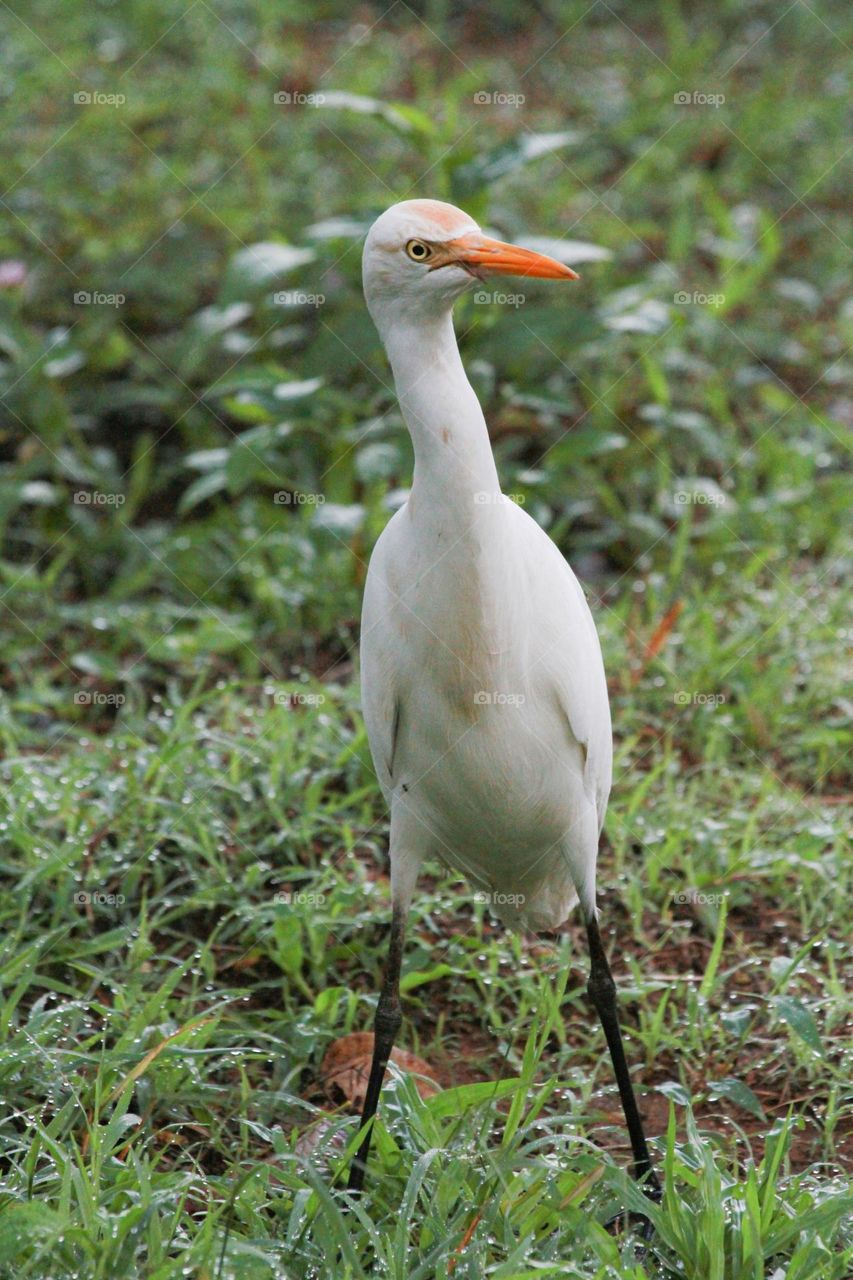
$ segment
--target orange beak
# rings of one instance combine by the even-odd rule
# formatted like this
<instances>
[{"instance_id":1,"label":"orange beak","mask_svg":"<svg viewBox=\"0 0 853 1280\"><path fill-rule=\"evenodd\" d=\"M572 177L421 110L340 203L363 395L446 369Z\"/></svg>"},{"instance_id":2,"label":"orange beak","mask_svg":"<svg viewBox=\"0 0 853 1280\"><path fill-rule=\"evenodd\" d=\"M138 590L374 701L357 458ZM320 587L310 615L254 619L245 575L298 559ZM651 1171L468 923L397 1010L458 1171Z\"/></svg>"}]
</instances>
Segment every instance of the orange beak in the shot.
<instances>
[{"instance_id":1,"label":"orange beak","mask_svg":"<svg viewBox=\"0 0 853 1280\"><path fill-rule=\"evenodd\" d=\"M581 278L571 268L548 256L487 237L478 232L471 232L446 243L446 248L452 259L478 277L484 273L531 277L575 280Z\"/></svg>"}]
</instances>

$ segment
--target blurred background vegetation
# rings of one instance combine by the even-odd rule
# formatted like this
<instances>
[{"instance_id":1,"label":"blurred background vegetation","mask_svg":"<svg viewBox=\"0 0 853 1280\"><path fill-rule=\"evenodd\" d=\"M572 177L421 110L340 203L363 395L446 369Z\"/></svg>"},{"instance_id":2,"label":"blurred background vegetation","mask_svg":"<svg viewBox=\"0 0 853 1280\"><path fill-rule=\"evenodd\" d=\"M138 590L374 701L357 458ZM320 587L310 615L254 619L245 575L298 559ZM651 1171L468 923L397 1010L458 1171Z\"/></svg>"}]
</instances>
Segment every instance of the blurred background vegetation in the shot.
<instances>
[{"instance_id":1,"label":"blurred background vegetation","mask_svg":"<svg viewBox=\"0 0 853 1280\"><path fill-rule=\"evenodd\" d=\"M149 0L69 6L11 0L3 8L0 242L0 592L4 642L0 728L7 794L4 921L28 965L11 964L7 1027L31 1026L4 1060L28 1123L50 1125L54 1167L39 1176L48 1202L77 1141L67 1074L45 1082L46 1059L72 1075L77 1101L120 1081L140 1054L205 1008L215 1009L189 1086L163 1052L146 1122L170 1132L192 1119L208 1192L282 1115L334 1033L367 1023L382 950L382 807L368 763L352 662L369 550L411 478L411 448L360 289L360 241L373 218L393 201L420 195L454 201L500 235L562 255L584 278L568 291L518 281L519 305L466 298L456 310L463 357L487 414L503 481L569 555L593 600L611 683L619 758L604 892L619 884L648 1073L703 1102L735 1098L758 1128L800 1094L817 1101L797 1167L839 1159L844 1017L839 978L849 863L842 858L850 704L845 698L843 557L849 550L850 272L848 7L839 2L612 3L370 4ZM452 1070L460 1036L487 1073L516 1056L517 983L482 986L483 958L516 981L519 956L439 871L422 910L456 984L449 1042L438 1006L419 1004L413 1033ZM772 1029L764 1049L743 1062L744 1014L720 1039L688 996L643 988L644 957L693 939L676 963L701 976L718 930L733 963L702 983L703 1001L737 1002L744 964ZM73 1219L107 1269L136 1246L135 1227L103 1249L103 1222ZM284 880L322 892L326 910L303 913L269 899ZM6 1156L28 1187L30 1129L13 1129ZM558 1049L588 1077L600 1051L594 1036ZM221 1247L223 1207L209 1238L182 1236L191 1263ZM726 914L672 894L696 884L727 898ZM75 908L76 889L120 891L125 903ZM234 1235L276 1232L255 1201ZM437 971L421 941L412 990ZM789 958L817 932L823 942L798 971ZM41 1006L45 988L64 1001L61 1028ZM279 1101L254 1115L244 1084ZM676 1050L688 1017L694 1075ZM235 1148L231 1123L241 1109L254 1117ZM318 1228L314 1266L332 1248ZM166 1148L176 1178L187 1153ZM166 958L180 978L161 991Z\"/></svg>"},{"instance_id":2,"label":"blurred background vegetation","mask_svg":"<svg viewBox=\"0 0 853 1280\"><path fill-rule=\"evenodd\" d=\"M452 20L438 8L314 8L285 22L275 6L160 3L92 6L51 32L38 27L53 10L34 5L6 18L2 329L2 510L12 579L27 565L33 605L49 583L55 625L39 636L64 659L92 647L93 620L109 600L113 677L133 651L135 680L154 678L190 649L254 675L326 663L351 647L366 553L387 516L386 494L407 484L412 460L382 354L360 297L360 240L373 217L394 200L419 194L455 201L506 236L573 240L585 280L568 295L533 288L521 310L465 302L457 315L465 355L493 427L504 485L597 573L678 565L726 576L748 571L757 544L766 565L827 557L843 526L839 439L850 418L845 351L850 329L843 131L848 89L838 35L800 3L768 34L762 6L725 5L695 30L674 3L652 11L658 53L619 11L562 4L531 26L517 6L464 6ZM281 489L323 494L326 503L274 504ZM123 495L123 505L73 503L78 490ZM674 507L674 493L700 486L711 502ZM169 619L175 627L143 655L137 641ZM675 95L724 95L724 105L674 102ZM480 104L482 94L524 97L522 105ZM87 294L123 300L74 304ZM47 658L35 640L26 660Z\"/></svg>"}]
</instances>

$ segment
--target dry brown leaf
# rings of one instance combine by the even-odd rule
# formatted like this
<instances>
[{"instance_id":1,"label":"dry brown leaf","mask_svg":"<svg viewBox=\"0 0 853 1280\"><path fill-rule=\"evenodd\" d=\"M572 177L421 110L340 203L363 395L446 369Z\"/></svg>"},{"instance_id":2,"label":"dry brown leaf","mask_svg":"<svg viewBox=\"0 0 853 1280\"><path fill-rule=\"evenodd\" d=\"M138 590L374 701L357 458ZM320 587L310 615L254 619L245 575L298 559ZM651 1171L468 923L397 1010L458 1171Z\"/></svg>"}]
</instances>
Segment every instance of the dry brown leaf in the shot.
<instances>
[{"instance_id":1,"label":"dry brown leaf","mask_svg":"<svg viewBox=\"0 0 853 1280\"><path fill-rule=\"evenodd\" d=\"M643 653L640 668L634 674L634 683L640 679L653 659L660 653L668 638L684 607L684 602L678 599L666 613L656 627Z\"/></svg>"},{"instance_id":2,"label":"dry brown leaf","mask_svg":"<svg viewBox=\"0 0 853 1280\"><path fill-rule=\"evenodd\" d=\"M342 1097L357 1111L362 1107L369 1077L374 1045L373 1032L355 1032L335 1040L325 1054L321 1067L322 1086L330 1100L339 1102ZM440 1090L434 1069L422 1059L406 1050L394 1047L390 1059L402 1070L414 1075L416 1087L422 1098L431 1097Z\"/></svg>"},{"instance_id":3,"label":"dry brown leaf","mask_svg":"<svg viewBox=\"0 0 853 1280\"><path fill-rule=\"evenodd\" d=\"M313 1122L299 1137L295 1148L296 1154L306 1159L313 1158L321 1146L328 1142L332 1154L341 1154L346 1146L346 1135L342 1130L333 1128L337 1117L327 1115L323 1115Z\"/></svg>"},{"instance_id":4,"label":"dry brown leaf","mask_svg":"<svg viewBox=\"0 0 853 1280\"><path fill-rule=\"evenodd\" d=\"M471 1240L478 1224L482 1218L482 1212L476 1212L448 1264L448 1273L452 1274L455 1269L460 1257L464 1252Z\"/></svg>"},{"instance_id":5,"label":"dry brown leaf","mask_svg":"<svg viewBox=\"0 0 853 1280\"><path fill-rule=\"evenodd\" d=\"M647 661L655 657L662 649L673 627L682 613L684 606L684 600L676 600L656 628L646 648L644 656Z\"/></svg>"},{"instance_id":6,"label":"dry brown leaf","mask_svg":"<svg viewBox=\"0 0 853 1280\"><path fill-rule=\"evenodd\" d=\"M200 1027L215 1021L215 1017L203 1016L186 1023L176 1031L163 1039L140 1060L132 1070L125 1075L109 1096L107 1100L108 1104L114 1102L128 1085L136 1082L152 1063L170 1044L187 1031L193 1031Z\"/></svg>"},{"instance_id":7,"label":"dry brown leaf","mask_svg":"<svg viewBox=\"0 0 853 1280\"><path fill-rule=\"evenodd\" d=\"M258 947L237 957L219 966L219 968L223 970L232 968L240 971L253 968L260 963L264 957L264 953Z\"/></svg>"}]
</instances>

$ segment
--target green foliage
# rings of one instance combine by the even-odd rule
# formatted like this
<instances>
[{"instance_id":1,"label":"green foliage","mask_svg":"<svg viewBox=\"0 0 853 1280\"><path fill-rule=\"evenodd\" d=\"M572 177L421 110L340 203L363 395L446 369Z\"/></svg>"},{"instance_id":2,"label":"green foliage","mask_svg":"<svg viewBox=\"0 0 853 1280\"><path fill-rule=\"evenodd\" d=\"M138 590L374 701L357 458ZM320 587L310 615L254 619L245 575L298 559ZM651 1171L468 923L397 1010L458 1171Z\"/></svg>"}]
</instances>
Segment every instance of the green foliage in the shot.
<instances>
[{"instance_id":1,"label":"green foliage","mask_svg":"<svg viewBox=\"0 0 853 1280\"><path fill-rule=\"evenodd\" d=\"M0 595L3 612L0 1021L0 1277L340 1277L841 1280L850 1273L849 1190L850 863L844 815L850 711L844 692L849 303L844 6L554 4L368 7L156 0L69 7L9 0L2 60L5 113L0 273ZM366 560L411 470L411 449L359 287L360 239L378 211L414 194L454 200L506 238L535 243L581 269L583 280L565 291L522 281L503 304L472 294L456 310L463 355L491 423L502 480L569 555L590 592L610 675L618 764L600 876L627 1034L667 1190L651 1210L630 1181L603 1043L583 1000L583 938L576 924L540 946L498 930L464 884L434 866L416 903L404 970L405 1040L436 1065L449 1088L425 1102L402 1076L385 1090L365 1197L351 1209L333 1179L357 1124L321 1097L318 1064L334 1038L369 1026L386 942L385 816L368 757L352 661ZM602 1225L624 1208L648 1211L658 1230L649 1248Z\"/></svg>"}]
</instances>

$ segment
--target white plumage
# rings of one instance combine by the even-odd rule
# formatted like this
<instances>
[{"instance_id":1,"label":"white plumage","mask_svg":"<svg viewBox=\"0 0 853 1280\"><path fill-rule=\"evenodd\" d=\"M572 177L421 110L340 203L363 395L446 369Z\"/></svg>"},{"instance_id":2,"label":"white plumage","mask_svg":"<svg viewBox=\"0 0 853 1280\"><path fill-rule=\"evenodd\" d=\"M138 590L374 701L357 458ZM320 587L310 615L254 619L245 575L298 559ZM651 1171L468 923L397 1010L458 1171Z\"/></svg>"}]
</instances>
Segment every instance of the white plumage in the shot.
<instances>
[{"instance_id":1,"label":"white plumage","mask_svg":"<svg viewBox=\"0 0 853 1280\"><path fill-rule=\"evenodd\" d=\"M468 876L507 924L535 929L557 928L580 899L590 950L589 994L605 1031L632 1145L635 1175L654 1199L660 1195L622 1046L613 981L595 916L596 853L611 783L612 747L607 690L597 633L584 596L571 570L547 535L522 509L502 495L483 413L460 361L451 315L453 301L475 280L492 273L570 279L576 274L551 258L487 238L465 213L439 201L407 201L390 208L370 229L363 254L365 297L390 359L398 398L414 444L415 464L411 494L381 535L372 556L364 596L361 647L363 707L374 764L390 810L390 855L393 910L388 964L376 1011L374 1051L362 1115L362 1138L348 1178L351 1191L361 1190L382 1081L401 1018L399 987L405 922L420 867L432 855Z\"/></svg>"},{"instance_id":2,"label":"white plumage","mask_svg":"<svg viewBox=\"0 0 853 1280\"><path fill-rule=\"evenodd\" d=\"M392 207L373 225L364 250L365 296L391 361L397 393L414 444L415 468L411 494L381 535L370 564L363 609L361 655L364 714L377 773L391 812L390 858L395 899L407 901L422 860L435 855L489 893L496 911L508 924L548 930L562 924L578 896L593 908L596 853L610 786L612 750L608 698L599 644L587 602L573 573L545 532L514 502L502 495L482 411L461 364L451 319L452 300L474 279L462 265L415 264L402 250L413 238L431 245L477 235L478 229L463 212L437 202L411 201ZM572 274L556 262L554 274Z\"/></svg>"}]
</instances>

